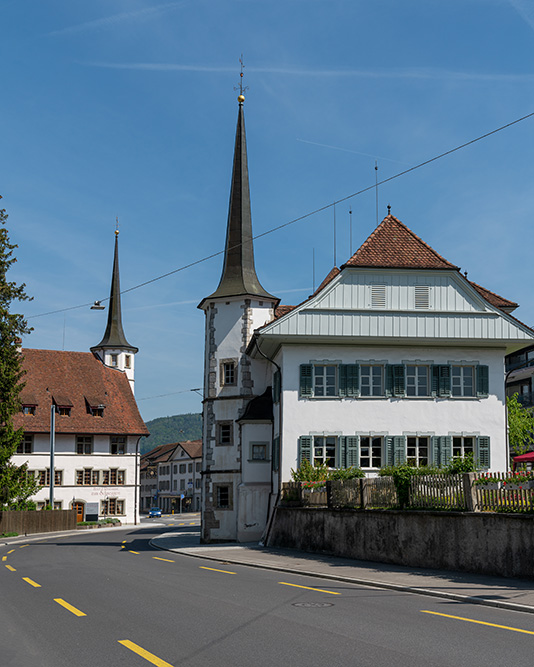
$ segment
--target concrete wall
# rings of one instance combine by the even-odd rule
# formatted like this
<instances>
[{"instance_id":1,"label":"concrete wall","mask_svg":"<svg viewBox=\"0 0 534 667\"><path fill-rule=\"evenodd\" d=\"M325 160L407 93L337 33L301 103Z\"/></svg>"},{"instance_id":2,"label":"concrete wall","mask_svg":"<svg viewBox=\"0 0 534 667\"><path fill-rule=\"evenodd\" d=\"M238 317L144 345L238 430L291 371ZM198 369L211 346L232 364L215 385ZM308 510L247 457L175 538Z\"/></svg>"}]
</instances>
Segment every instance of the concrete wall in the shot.
<instances>
[{"instance_id":1,"label":"concrete wall","mask_svg":"<svg viewBox=\"0 0 534 667\"><path fill-rule=\"evenodd\" d=\"M511 577L534 578L534 517L518 515L430 512L372 511L336 511L325 509L277 508L267 546L292 548L351 558L418 567L454 570Z\"/></svg>"}]
</instances>

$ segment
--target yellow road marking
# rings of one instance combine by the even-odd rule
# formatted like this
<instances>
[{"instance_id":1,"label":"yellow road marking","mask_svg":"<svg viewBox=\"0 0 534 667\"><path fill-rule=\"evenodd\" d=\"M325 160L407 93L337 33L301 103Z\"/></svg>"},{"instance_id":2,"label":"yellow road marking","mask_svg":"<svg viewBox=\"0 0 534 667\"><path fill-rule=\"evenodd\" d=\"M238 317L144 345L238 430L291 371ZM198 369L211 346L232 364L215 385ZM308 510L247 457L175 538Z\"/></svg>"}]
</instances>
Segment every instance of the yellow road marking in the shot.
<instances>
[{"instance_id":1,"label":"yellow road marking","mask_svg":"<svg viewBox=\"0 0 534 667\"><path fill-rule=\"evenodd\" d=\"M86 616L86 614L82 612L62 599L58 598L53 600L68 610L75 615L80 617L82 616Z\"/></svg>"},{"instance_id":2,"label":"yellow road marking","mask_svg":"<svg viewBox=\"0 0 534 667\"><path fill-rule=\"evenodd\" d=\"M32 579L25 577L22 579L34 587L41 587L41 585L40 585L32 580Z\"/></svg>"},{"instance_id":3,"label":"yellow road marking","mask_svg":"<svg viewBox=\"0 0 534 667\"><path fill-rule=\"evenodd\" d=\"M161 561L172 562L174 563L176 561L172 560L158 557L153 557L153 559L156 559Z\"/></svg>"},{"instance_id":4,"label":"yellow road marking","mask_svg":"<svg viewBox=\"0 0 534 667\"><path fill-rule=\"evenodd\" d=\"M185 525L185 523L179 523L179 526Z\"/></svg>"},{"instance_id":5,"label":"yellow road marking","mask_svg":"<svg viewBox=\"0 0 534 667\"><path fill-rule=\"evenodd\" d=\"M15 572L16 570L15 568L10 565L7 565L6 563L5 567L9 570Z\"/></svg>"},{"instance_id":6,"label":"yellow road marking","mask_svg":"<svg viewBox=\"0 0 534 667\"><path fill-rule=\"evenodd\" d=\"M339 595L342 593L315 588L304 586L294 584L285 582L278 582L279 584L284 585L310 590L320 592L331 594Z\"/></svg>"},{"instance_id":7,"label":"yellow road marking","mask_svg":"<svg viewBox=\"0 0 534 667\"><path fill-rule=\"evenodd\" d=\"M196 522L190 522L189 525L196 525Z\"/></svg>"},{"instance_id":8,"label":"yellow road marking","mask_svg":"<svg viewBox=\"0 0 534 667\"><path fill-rule=\"evenodd\" d=\"M218 569L200 566L200 569L202 569L219 572L221 573L232 574L237 574L234 572L226 571Z\"/></svg>"},{"instance_id":9,"label":"yellow road marking","mask_svg":"<svg viewBox=\"0 0 534 667\"><path fill-rule=\"evenodd\" d=\"M492 627L499 628L522 633L534 635L534 631L530 631L512 627L477 620L456 616L441 613L425 610L421 610L421 613L425 613L444 617L473 623L478 624L484 625Z\"/></svg>"},{"instance_id":10,"label":"yellow road marking","mask_svg":"<svg viewBox=\"0 0 534 667\"><path fill-rule=\"evenodd\" d=\"M122 542L122 544L126 544L127 541L126 540Z\"/></svg>"},{"instance_id":11,"label":"yellow road marking","mask_svg":"<svg viewBox=\"0 0 534 667\"><path fill-rule=\"evenodd\" d=\"M129 552L134 554L139 555L139 552L133 551L134 550L129 550Z\"/></svg>"},{"instance_id":12,"label":"yellow road marking","mask_svg":"<svg viewBox=\"0 0 534 667\"><path fill-rule=\"evenodd\" d=\"M28 544L26 544L19 547L20 548L24 548L30 545Z\"/></svg>"},{"instance_id":13,"label":"yellow road marking","mask_svg":"<svg viewBox=\"0 0 534 667\"><path fill-rule=\"evenodd\" d=\"M7 560L7 556L3 556L2 559L2 561L6 561Z\"/></svg>"},{"instance_id":14,"label":"yellow road marking","mask_svg":"<svg viewBox=\"0 0 534 667\"><path fill-rule=\"evenodd\" d=\"M147 651L129 640L119 640L118 642L127 648L145 659L158 667L173 667L171 664L159 658L153 654Z\"/></svg>"},{"instance_id":15,"label":"yellow road marking","mask_svg":"<svg viewBox=\"0 0 534 667\"><path fill-rule=\"evenodd\" d=\"M9 551L8 550L7 554L11 554L12 553L16 550L13 549Z\"/></svg>"}]
</instances>

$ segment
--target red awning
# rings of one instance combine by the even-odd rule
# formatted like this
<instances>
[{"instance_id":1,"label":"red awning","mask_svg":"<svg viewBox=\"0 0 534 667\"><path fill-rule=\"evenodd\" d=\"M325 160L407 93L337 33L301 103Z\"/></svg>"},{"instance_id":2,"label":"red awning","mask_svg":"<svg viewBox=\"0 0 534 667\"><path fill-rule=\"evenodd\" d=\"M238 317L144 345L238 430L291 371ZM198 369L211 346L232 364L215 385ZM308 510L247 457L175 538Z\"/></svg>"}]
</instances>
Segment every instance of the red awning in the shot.
<instances>
[{"instance_id":1,"label":"red awning","mask_svg":"<svg viewBox=\"0 0 534 667\"><path fill-rule=\"evenodd\" d=\"M529 452L525 454L520 455L513 457L514 462L534 462L534 450L533 452Z\"/></svg>"}]
</instances>

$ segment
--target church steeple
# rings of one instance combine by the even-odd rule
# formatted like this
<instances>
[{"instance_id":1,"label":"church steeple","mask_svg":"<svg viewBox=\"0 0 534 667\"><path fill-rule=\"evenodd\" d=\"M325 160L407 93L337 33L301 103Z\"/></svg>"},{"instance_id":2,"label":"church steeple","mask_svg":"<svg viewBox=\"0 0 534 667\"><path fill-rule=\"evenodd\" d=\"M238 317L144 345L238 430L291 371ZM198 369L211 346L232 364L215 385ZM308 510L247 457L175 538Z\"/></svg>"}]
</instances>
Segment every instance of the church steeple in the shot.
<instances>
[{"instance_id":1,"label":"church steeple","mask_svg":"<svg viewBox=\"0 0 534 667\"><path fill-rule=\"evenodd\" d=\"M244 97L241 93L238 98L239 105L235 143L227 229L223 271L219 285L215 292L205 299L223 298L239 296L254 296L271 300L276 298L265 290L260 283L256 273L254 259L251 212L247 158L245 126L243 106Z\"/></svg>"},{"instance_id":2,"label":"church steeple","mask_svg":"<svg viewBox=\"0 0 534 667\"><path fill-rule=\"evenodd\" d=\"M90 348L93 353L107 366L113 367L126 373L133 393L134 387L134 356L139 350L126 340L122 324L119 269L118 248L118 228L115 233L115 245L107 324L104 335L99 344Z\"/></svg>"}]
</instances>

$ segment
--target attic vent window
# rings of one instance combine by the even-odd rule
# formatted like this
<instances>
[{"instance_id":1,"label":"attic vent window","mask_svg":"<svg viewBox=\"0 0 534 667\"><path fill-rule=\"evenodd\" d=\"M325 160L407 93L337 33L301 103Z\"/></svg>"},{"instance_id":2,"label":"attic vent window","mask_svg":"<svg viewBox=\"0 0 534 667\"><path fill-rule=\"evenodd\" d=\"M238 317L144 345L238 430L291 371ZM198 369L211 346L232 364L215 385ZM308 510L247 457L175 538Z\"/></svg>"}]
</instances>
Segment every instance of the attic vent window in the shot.
<instances>
[{"instance_id":1,"label":"attic vent window","mask_svg":"<svg viewBox=\"0 0 534 667\"><path fill-rule=\"evenodd\" d=\"M386 285L380 285L376 284L371 286L371 308L386 308Z\"/></svg>"},{"instance_id":2,"label":"attic vent window","mask_svg":"<svg viewBox=\"0 0 534 667\"><path fill-rule=\"evenodd\" d=\"M430 287L427 285L415 285L415 309L430 309Z\"/></svg>"}]
</instances>

